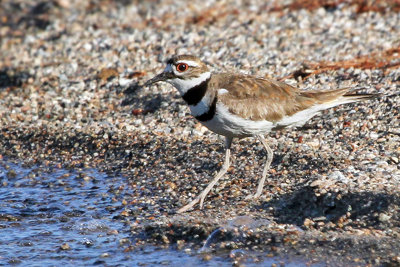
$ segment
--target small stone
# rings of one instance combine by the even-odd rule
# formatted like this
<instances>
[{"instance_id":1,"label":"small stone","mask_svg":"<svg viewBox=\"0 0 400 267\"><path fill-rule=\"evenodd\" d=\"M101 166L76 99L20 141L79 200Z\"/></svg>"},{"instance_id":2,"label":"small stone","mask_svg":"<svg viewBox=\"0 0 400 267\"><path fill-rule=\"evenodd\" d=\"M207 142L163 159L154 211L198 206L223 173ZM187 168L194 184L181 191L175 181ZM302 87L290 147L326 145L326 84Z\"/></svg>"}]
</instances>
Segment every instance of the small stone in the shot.
<instances>
[{"instance_id":1,"label":"small stone","mask_svg":"<svg viewBox=\"0 0 400 267\"><path fill-rule=\"evenodd\" d=\"M102 68L97 76L100 79L104 81L107 81L115 77L118 77L119 75L117 70L113 68Z\"/></svg>"},{"instance_id":2,"label":"small stone","mask_svg":"<svg viewBox=\"0 0 400 267\"><path fill-rule=\"evenodd\" d=\"M205 261L210 261L212 259L212 255L208 254L205 254L202 259Z\"/></svg>"},{"instance_id":3,"label":"small stone","mask_svg":"<svg viewBox=\"0 0 400 267\"><path fill-rule=\"evenodd\" d=\"M342 172L338 171L334 171L334 172L330 174L328 178L334 180L336 180L345 184L346 184L350 181L349 180Z\"/></svg>"},{"instance_id":4,"label":"small stone","mask_svg":"<svg viewBox=\"0 0 400 267\"><path fill-rule=\"evenodd\" d=\"M180 251L182 249L185 243L185 240L177 240L177 247Z\"/></svg>"},{"instance_id":5,"label":"small stone","mask_svg":"<svg viewBox=\"0 0 400 267\"><path fill-rule=\"evenodd\" d=\"M396 157L392 157L390 158L394 163L398 164L399 163L399 159Z\"/></svg>"},{"instance_id":6,"label":"small stone","mask_svg":"<svg viewBox=\"0 0 400 267\"><path fill-rule=\"evenodd\" d=\"M127 238L123 238L119 240L119 244L121 245L125 244L130 243L130 240Z\"/></svg>"},{"instance_id":7,"label":"small stone","mask_svg":"<svg viewBox=\"0 0 400 267\"><path fill-rule=\"evenodd\" d=\"M378 139L379 136L380 135L375 132L371 132L370 134L370 138L373 139Z\"/></svg>"},{"instance_id":8,"label":"small stone","mask_svg":"<svg viewBox=\"0 0 400 267\"><path fill-rule=\"evenodd\" d=\"M11 169L11 170L7 172L7 177L10 178L15 178L17 175L15 171L16 170Z\"/></svg>"},{"instance_id":9,"label":"small stone","mask_svg":"<svg viewBox=\"0 0 400 267\"><path fill-rule=\"evenodd\" d=\"M118 230L114 229L109 231L106 233L109 235L118 235L119 234Z\"/></svg>"},{"instance_id":10,"label":"small stone","mask_svg":"<svg viewBox=\"0 0 400 267\"><path fill-rule=\"evenodd\" d=\"M391 218L392 217L384 213L380 213L379 216L379 221L382 222L386 222L390 220Z\"/></svg>"},{"instance_id":11,"label":"small stone","mask_svg":"<svg viewBox=\"0 0 400 267\"><path fill-rule=\"evenodd\" d=\"M164 235L160 238L162 238L162 240L165 244L169 244L170 242L167 236L165 235Z\"/></svg>"},{"instance_id":12,"label":"small stone","mask_svg":"<svg viewBox=\"0 0 400 267\"><path fill-rule=\"evenodd\" d=\"M63 250L70 250L71 249L68 243L64 243L59 247Z\"/></svg>"},{"instance_id":13,"label":"small stone","mask_svg":"<svg viewBox=\"0 0 400 267\"><path fill-rule=\"evenodd\" d=\"M127 79L122 77L120 78L119 79L119 85L123 87L124 87L132 83L133 81L133 79Z\"/></svg>"},{"instance_id":14,"label":"small stone","mask_svg":"<svg viewBox=\"0 0 400 267\"><path fill-rule=\"evenodd\" d=\"M307 217L304 221L303 225L306 227L309 227L314 225L314 221L308 218Z\"/></svg>"}]
</instances>

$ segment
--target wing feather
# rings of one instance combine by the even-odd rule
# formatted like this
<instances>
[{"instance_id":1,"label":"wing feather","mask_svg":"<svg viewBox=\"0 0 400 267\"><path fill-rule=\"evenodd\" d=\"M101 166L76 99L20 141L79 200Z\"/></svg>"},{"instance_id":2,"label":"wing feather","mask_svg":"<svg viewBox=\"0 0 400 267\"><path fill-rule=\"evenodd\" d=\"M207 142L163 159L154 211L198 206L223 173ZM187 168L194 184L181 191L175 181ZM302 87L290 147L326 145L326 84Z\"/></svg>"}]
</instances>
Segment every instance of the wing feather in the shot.
<instances>
[{"instance_id":1,"label":"wing feather","mask_svg":"<svg viewBox=\"0 0 400 267\"><path fill-rule=\"evenodd\" d=\"M258 120L278 121L285 116L289 116L295 113L313 105L317 100L311 96L302 96L301 91L296 88L284 83L264 78L257 78L252 76L224 74L218 74L211 81L211 86L216 89L224 88L229 92L218 96L219 100L225 105L229 107L229 111L244 118Z\"/></svg>"}]
</instances>

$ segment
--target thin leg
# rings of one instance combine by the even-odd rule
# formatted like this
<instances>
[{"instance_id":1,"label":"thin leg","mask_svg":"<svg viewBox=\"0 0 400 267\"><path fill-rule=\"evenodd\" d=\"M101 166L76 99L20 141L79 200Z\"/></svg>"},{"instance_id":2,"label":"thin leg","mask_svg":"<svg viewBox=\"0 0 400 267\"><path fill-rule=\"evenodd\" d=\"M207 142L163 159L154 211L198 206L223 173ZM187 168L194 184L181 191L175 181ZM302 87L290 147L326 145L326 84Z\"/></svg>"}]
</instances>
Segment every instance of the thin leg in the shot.
<instances>
[{"instance_id":1,"label":"thin leg","mask_svg":"<svg viewBox=\"0 0 400 267\"><path fill-rule=\"evenodd\" d=\"M271 148L268 145L265 139L262 135L257 135L257 137L263 145L267 152L267 161L265 167L264 166L262 177L259 182L256 193L255 195L250 195L245 198L247 199L255 199L260 197L262 193L263 188L268 171L272 162L273 156L273 152Z\"/></svg>"},{"instance_id":2,"label":"thin leg","mask_svg":"<svg viewBox=\"0 0 400 267\"><path fill-rule=\"evenodd\" d=\"M224 164L222 168L217 174L208 186L192 201L177 211L177 213L182 213L190 209L191 208L200 201L200 209L204 208L203 207L203 204L206 197L209 192L223 175L226 173L230 165L230 149L232 141L232 138L228 137L226 137L225 142L225 146L226 150L225 151L225 160Z\"/></svg>"}]
</instances>

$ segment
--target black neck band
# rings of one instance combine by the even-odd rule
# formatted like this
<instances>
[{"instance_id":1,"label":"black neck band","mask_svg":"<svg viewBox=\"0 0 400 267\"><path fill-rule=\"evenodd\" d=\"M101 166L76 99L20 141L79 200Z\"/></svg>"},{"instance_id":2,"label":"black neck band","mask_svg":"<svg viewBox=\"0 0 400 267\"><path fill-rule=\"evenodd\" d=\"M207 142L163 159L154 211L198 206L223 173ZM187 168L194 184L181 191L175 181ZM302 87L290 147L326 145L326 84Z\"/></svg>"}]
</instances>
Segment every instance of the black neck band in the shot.
<instances>
[{"instance_id":1,"label":"black neck band","mask_svg":"<svg viewBox=\"0 0 400 267\"><path fill-rule=\"evenodd\" d=\"M198 116L195 116L196 119L203 122L211 120L214 116L216 112L217 96L216 94L215 96L208 111Z\"/></svg>"},{"instance_id":2,"label":"black neck band","mask_svg":"<svg viewBox=\"0 0 400 267\"><path fill-rule=\"evenodd\" d=\"M186 102L189 105L195 105L199 103L206 93L207 89L208 83L210 80L210 78L209 78L204 81L188 90L182 97Z\"/></svg>"}]
</instances>

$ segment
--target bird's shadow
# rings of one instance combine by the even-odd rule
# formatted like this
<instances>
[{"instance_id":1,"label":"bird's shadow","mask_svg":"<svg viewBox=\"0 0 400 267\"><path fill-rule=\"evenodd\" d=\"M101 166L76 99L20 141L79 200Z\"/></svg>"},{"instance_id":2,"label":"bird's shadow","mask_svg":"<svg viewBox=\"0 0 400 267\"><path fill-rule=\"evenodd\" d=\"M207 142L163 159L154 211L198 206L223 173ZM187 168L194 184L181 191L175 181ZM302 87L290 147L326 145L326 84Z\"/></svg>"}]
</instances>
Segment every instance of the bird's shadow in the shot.
<instances>
[{"instance_id":1,"label":"bird's shadow","mask_svg":"<svg viewBox=\"0 0 400 267\"><path fill-rule=\"evenodd\" d=\"M121 104L123 106L131 106L136 108L140 108L146 113L150 112L154 112L161 108L162 96L160 93L156 94L139 95L139 91L143 90L143 86L142 86L137 83L133 83L127 87L123 92L123 93L125 97L122 101Z\"/></svg>"},{"instance_id":2,"label":"bird's shadow","mask_svg":"<svg viewBox=\"0 0 400 267\"><path fill-rule=\"evenodd\" d=\"M25 83L26 83L29 78L33 76L26 71L23 71L5 67L7 68L4 68L0 69L0 90L7 88L13 87L17 87L21 86Z\"/></svg>"},{"instance_id":3,"label":"bird's shadow","mask_svg":"<svg viewBox=\"0 0 400 267\"><path fill-rule=\"evenodd\" d=\"M331 222L336 223L345 218L346 220L351 219L350 224L354 227L369 227L384 228L388 223L396 227L400 227L400 211L393 208L400 205L400 194L391 194L383 192L351 192L347 193L333 192L328 192L324 194L316 194L316 190L309 185L303 184L298 186L298 190L291 193L285 194L276 199L256 205L255 208L266 210L274 210L272 212L276 222L286 224L292 224L300 226L304 225L305 219L310 219L316 221Z\"/></svg>"}]
</instances>

